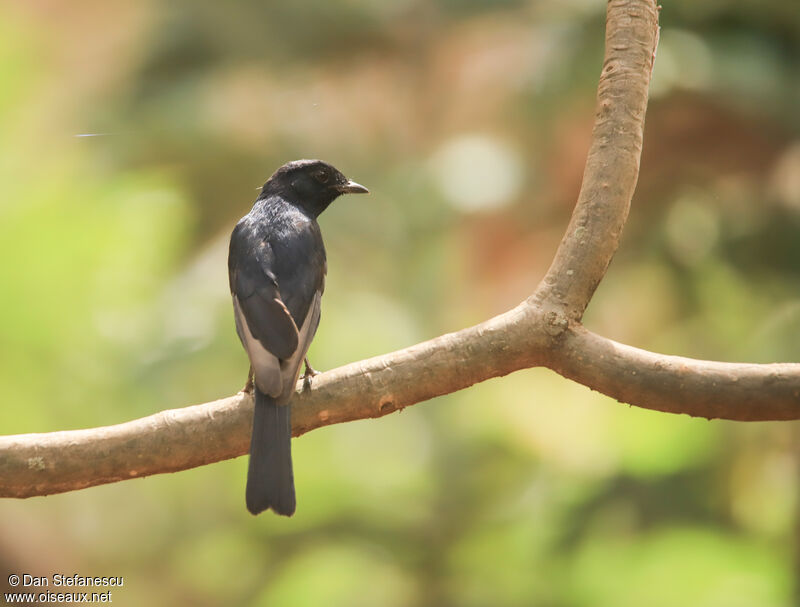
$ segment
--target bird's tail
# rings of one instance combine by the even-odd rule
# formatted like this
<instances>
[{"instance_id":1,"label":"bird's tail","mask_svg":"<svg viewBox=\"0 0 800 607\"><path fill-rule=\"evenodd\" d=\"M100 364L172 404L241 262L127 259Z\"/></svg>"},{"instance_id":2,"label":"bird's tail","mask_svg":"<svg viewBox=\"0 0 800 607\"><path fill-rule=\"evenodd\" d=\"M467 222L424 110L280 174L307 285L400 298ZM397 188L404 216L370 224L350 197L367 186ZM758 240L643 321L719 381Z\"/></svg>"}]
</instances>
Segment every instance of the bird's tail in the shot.
<instances>
[{"instance_id":1,"label":"bird's tail","mask_svg":"<svg viewBox=\"0 0 800 607\"><path fill-rule=\"evenodd\" d=\"M291 432L290 405L277 405L274 399L254 387L255 404L246 492L246 504L249 511L254 515L271 508L279 515L291 516L295 511L296 503L291 456Z\"/></svg>"}]
</instances>

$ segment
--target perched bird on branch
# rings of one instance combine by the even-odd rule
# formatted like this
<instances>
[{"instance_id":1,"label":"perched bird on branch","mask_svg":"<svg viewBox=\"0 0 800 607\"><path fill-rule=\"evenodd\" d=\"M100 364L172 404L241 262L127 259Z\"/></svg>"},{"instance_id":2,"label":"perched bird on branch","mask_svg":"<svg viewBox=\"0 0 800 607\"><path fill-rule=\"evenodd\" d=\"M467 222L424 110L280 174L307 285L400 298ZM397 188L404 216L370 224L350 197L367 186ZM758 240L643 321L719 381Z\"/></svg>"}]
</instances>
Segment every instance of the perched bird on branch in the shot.
<instances>
[{"instance_id":1,"label":"perched bird on branch","mask_svg":"<svg viewBox=\"0 0 800 607\"><path fill-rule=\"evenodd\" d=\"M290 444L291 434L290 404L302 363L306 362L306 377L316 373L307 362L306 354L320 321L320 303L325 284L326 255L317 218L339 195L349 193L368 193L367 188L348 179L330 164L317 160L297 160L281 166L265 184L251 211L238 222L231 236L228 265L236 329L250 360L255 404L246 493L246 506L253 515L271 508L278 514L292 516L296 506Z\"/></svg>"}]
</instances>

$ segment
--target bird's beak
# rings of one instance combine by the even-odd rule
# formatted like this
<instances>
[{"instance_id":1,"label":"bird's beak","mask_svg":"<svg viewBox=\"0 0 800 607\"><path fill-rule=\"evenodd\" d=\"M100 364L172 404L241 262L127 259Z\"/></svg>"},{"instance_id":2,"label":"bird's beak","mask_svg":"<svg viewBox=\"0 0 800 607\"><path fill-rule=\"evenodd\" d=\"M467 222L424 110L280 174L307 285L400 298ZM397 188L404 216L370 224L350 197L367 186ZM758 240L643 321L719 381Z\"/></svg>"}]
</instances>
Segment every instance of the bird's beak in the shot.
<instances>
[{"instance_id":1,"label":"bird's beak","mask_svg":"<svg viewBox=\"0 0 800 607\"><path fill-rule=\"evenodd\" d=\"M335 185L334 188L339 192L344 194L349 193L369 193L369 190L364 186L354 181L350 180L345 183Z\"/></svg>"}]
</instances>

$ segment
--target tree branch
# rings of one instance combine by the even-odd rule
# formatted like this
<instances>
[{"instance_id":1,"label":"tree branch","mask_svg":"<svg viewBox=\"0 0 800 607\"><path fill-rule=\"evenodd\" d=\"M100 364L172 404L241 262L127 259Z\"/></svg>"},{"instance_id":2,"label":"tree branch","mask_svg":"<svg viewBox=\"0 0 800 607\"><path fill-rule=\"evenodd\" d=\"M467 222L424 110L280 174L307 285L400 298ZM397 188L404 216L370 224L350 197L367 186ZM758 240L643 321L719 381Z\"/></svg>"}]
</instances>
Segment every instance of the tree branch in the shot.
<instances>
[{"instance_id":1,"label":"tree branch","mask_svg":"<svg viewBox=\"0 0 800 607\"><path fill-rule=\"evenodd\" d=\"M607 269L618 246L638 177L649 85L658 37L658 14L655 2L647 0L611 0L608 5L604 62L598 88L595 122L581 189L571 220L550 268L535 295L539 301L550 301L562 308L570 320L579 320Z\"/></svg>"},{"instance_id":2,"label":"tree branch","mask_svg":"<svg viewBox=\"0 0 800 607\"><path fill-rule=\"evenodd\" d=\"M549 270L534 294L519 306L482 324L436 338L399 351L355 363L315 376L311 389L300 389L292 402L293 431L296 436L325 425L385 415L410 405L524 368L543 366L622 401L645 408L689 415L747 421L800 419L800 364L753 365L702 361L647 352L593 334L580 325L581 316L615 253L637 180L648 88L657 37L657 10L653 0L611 0L608 5L605 61L599 85L595 126L580 195L572 218ZM0 437L0 496L20 498L62 492L126 479L186 469L242 455L248 450L253 405L250 395L242 393L215 402L172 410L115 426L83 430Z\"/></svg>"},{"instance_id":3,"label":"tree branch","mask_svg":"<svg viewBox=\"0 0 800 607\"><path fill-rule=\"evenodd\" d=\"M547 366L560 374L620 401L648 409L711 419L716 418L740 421L800 420L800 363L755 364L708 361L654 353L619 343L592 333L580 325L569 330Z\"/></svg>"}]
</instances>

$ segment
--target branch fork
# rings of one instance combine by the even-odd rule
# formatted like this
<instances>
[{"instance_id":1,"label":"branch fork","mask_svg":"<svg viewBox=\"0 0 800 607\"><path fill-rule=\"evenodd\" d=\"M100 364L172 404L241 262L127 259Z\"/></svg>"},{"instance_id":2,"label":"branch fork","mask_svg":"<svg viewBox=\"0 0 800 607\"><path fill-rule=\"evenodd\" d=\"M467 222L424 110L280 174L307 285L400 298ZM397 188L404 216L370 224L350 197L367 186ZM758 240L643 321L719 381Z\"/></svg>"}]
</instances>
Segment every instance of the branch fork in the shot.
<instances>
[{"instance_id":1,"label":"branch fork","mask_svg":"<svg viewBox=\"0 0 800 607\"><path fill-rule=\"evenodd\" d=\"M621 344L588 331L581 323L582 315L616 252L638 176L645 113L658 36L658 8L653 0L612 0L608 1L605 58L599 82L595 124L580 193L573 215L550 268L533 294L515 308L475 326L435 338L398 351L350 364L315 376L310 386L300 383L292 404L293 434L297 436L323 426L360 419L380 417L422 401L525 368L542 366L627 404L667 412L744 421L800 419L800 364L783 363L767 365L705 361L654 353ZM0 496L21 498L64 492L127 479L188 469L248 453L253 402L250 394L243 392L213 402L166 411L118 425L82 430L0 437Z\"/></svg>"}]
</instances>

